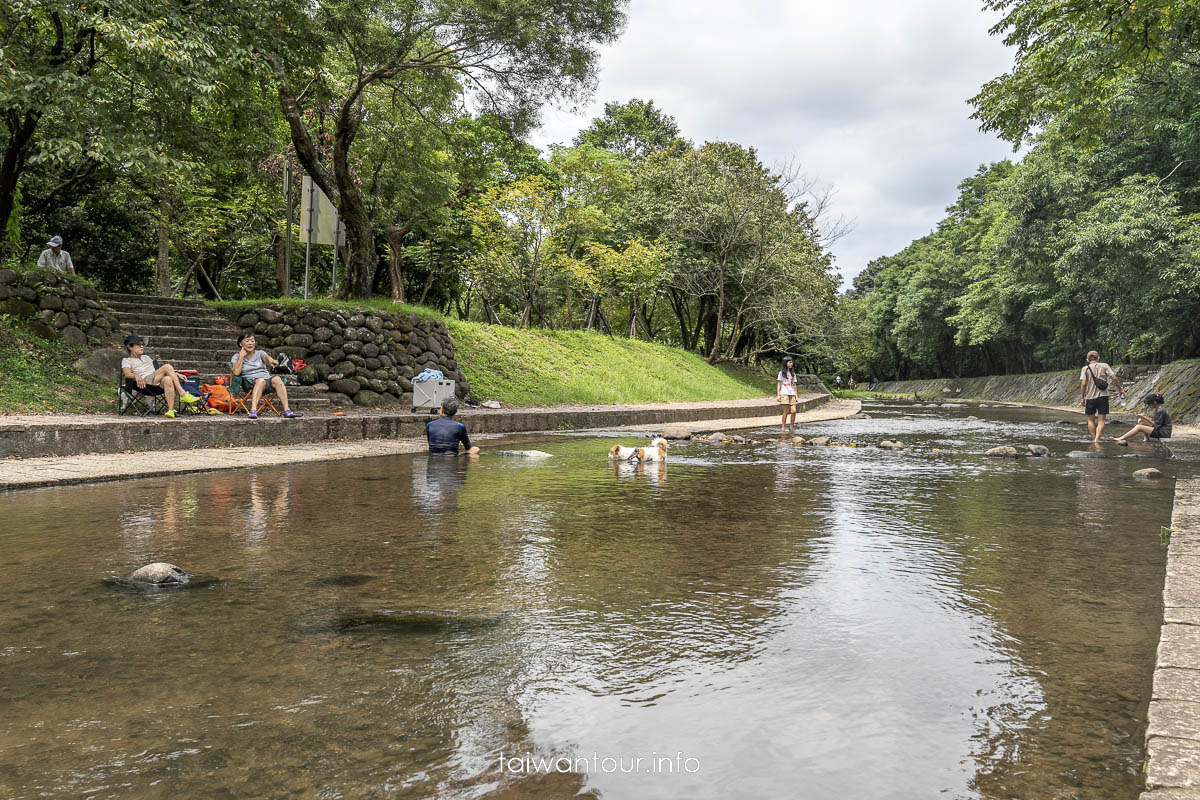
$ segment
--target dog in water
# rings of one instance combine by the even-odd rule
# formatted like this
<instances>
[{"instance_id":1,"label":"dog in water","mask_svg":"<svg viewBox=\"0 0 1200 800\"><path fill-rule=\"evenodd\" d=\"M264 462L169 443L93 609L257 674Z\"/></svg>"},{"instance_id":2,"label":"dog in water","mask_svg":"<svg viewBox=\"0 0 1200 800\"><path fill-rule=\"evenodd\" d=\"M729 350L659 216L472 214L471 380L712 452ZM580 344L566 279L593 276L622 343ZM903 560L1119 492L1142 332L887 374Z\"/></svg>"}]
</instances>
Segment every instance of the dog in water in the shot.
<instances>
[{"instance_id":1,"label":"dog in water","mask_svg":"<svg viewBox=\"0 0 1200 800\"><path fill-rule=\"evenodd\" d=\"M653 439L648 447L627 447L615 444L609 451L609 460L615 460L642 462L666 462L668 442L662 437Z\"/></svg>"}]
</instances>

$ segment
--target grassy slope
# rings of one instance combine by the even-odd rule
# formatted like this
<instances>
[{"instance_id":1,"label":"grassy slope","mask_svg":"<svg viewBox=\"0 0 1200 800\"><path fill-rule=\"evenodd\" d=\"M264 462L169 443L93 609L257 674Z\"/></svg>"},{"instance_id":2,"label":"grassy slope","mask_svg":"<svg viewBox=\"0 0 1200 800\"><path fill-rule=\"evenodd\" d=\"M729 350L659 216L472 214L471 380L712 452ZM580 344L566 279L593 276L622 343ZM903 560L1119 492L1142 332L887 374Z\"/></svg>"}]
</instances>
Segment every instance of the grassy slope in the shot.
<instances>
[{"instance_id":1,"label":"grassy slope","mask_svg":"<svg viewBox=\"0 0 1200 800\"><path fill-rule=\"evenodd\" d=\"M0 314L0 413L42 413L51 412L90 413L113 410L115 381L104 381L76 370L72 366L72 362L88 352L88 348L75 348L61 341L46 341L33 334L22 324Z\"/></svg>"},{"instance_id":2,"label":"grassy slope","mask_svg":"<svg viewBox=\"0 0 1200 800\"><path fill-rule=\"evenodd\" d=\"M695 354L667 346L578 331L525 330L447 319L460 365L477 400L493 399L516 405L581 403L596 404L722 400L767 396L774 393L774 384L752 373L729 366L713 367Z\"/></svg>"},{"instance_id":3,"label":"grassy slope","mask_svg":"<svg viewBox=\"0 0 1200 800\"><path fill-rule=\"evenodd\" d=\"M520 330L510 327L463 322L421 306L397 304L383 297L359 301L338 301L323 299L272 298L211 303L215 306L248 310L264 304L334 308L349 310L366 308L414 314L443 320L453 337L458 362L478 400L495 399L507 405L610 404L741 399L774 395L774 383L753 372L728 365L710 366L699 356L676 348L579 331Z\"/></svg>"}]
</instances>

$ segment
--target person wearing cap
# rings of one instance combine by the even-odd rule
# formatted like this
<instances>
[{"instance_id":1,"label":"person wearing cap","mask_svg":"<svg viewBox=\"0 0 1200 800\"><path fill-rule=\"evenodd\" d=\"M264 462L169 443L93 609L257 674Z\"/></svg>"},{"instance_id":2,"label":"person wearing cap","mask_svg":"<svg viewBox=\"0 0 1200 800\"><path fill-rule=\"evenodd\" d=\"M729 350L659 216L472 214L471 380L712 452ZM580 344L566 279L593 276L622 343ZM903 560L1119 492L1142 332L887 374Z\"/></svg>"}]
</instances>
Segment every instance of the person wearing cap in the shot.
<instances>
[{"instance_id":1,"label":"person wearing cap","mask_svg":"<svg viewBox=\"0 0 1200 800\"><path fill-rule=\"evenodd\" d=\"M177 396L181 402L189 405L197 402L199 398L185 391L172 365L165 364L155 368L153 361L145 352L145 345L142 337L131 333L123 340L129 356L121 361L122 372L128 389L136 388L149 394L165 394L168 410L164 416L175 419L175 400Z\"/></svg>"},{"instance_id":2,"label":"person wearing cap","mask_svg":"<svg viewBox=\"0 0 1200 800\"><path fill-rule=\"evenodd\" d=\"M50 269L74 275L76 273L70 253L62 249L63 240L61 236L55 235L47 242L48 248L42 251L37 262L37 267L41 269Z\"/></svg>"}]
</instances>

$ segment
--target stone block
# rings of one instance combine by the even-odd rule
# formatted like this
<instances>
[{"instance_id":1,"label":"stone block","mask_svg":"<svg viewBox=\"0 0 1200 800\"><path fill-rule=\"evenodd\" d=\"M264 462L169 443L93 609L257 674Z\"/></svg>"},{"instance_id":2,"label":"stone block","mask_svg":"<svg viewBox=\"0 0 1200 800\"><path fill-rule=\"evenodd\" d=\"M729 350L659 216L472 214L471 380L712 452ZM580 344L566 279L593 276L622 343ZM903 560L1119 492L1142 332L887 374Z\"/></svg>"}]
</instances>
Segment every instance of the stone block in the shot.
<instances>
[{"instance_id":1,"label":"stone block","mask_svg":"<svg viewBox=\"0 0 1200 800\"><path fill-rule=\"evenodd\" d=\"M352 340L343 343L342 348L347 354L356 354L361 353L362 347L362 343L358 341Z\"/></svg>"},{"instance_id":2,"label":"stone block","mask_svg":"<svg viewBox=\"0 0 1200 800\"><path fill-rule=\"evenodd\" d=\"M334 334L333 330L328 327L321 326L315 328L312 334L314 341L321 342L327 342Z\"/></svg>"},{"instance_id":3,"label":"stone block","mask_svg":"<svg viewBox=\"0 0 1200 800\"><path fill-rule=\"evenodd\" d=\"M79 370L102 379L115 379L120 368L120 363L126 354L124 348L101 348L75 361L73 366Z\"/></svg>"},{"instance_id":4,"label":"stone block","mask_svg":"<svg viewBox=\"0 0 1200 800\"><path fill-rule=\"evenodd\" d=\"M237 325L242 328L253 328L259 321L259 315L255 312L251 311L241 315L237 321Z\"/></svg>"},{"instance_id":5,"label":"stone block","mask_svg":"<svg viewBox=\"0 0 1200 800\"><path fill-rule=\"evenodd\" d=\"M0 314L8 314L22 319L33 317L37 314L37 309L34 305L23 299L16 298L12 298L0 302Z\"/></svg>"},{"instance_id":6,"label":"stone block","mask_svg":"<svg viewBox=\"0 0 1200 800\"><path fill-rule=\"evenodd\" d=\"M1148 788L1182 788L1195 789L1200 788L1200 741L1157 736L1152 736L1147 741L1148 762L1146 770L1146 783Z\"/></svg>"},{"instance_id":7,"label":"stone block","mask_svg":"<svg viewBox=\"0 0 1200 800\"><path fill-rule=\"evenodd\" d=\"M259 320L268 324L276 324L281 322L283 318L283 314L276 310L266 307L257 309L257 313Z\"/></svg>"},{"instance_id":8,"label":"stone block","mask_svg":"<svg viewBox=\"0 0 1200 800\"><path fill-rule=\"evenodd\" d=\"M1200 663L1200 628L1190 625L1164 624L1161 629L1157 664L1159 668L1173 667L1180 668L1192 668Z\"/></svg>"},{"instance_id":9,"label":"stone block","mask_svg":"<svg viewBox=\"0 0 1200 800\"><path fill-rule=\"evenodd\" d=\"M66 328L70 323L70 316L64 311L59 311L53 314L48 323L59 330Z\"/></svg>"},{"instance_id":10,"label":"stone block","mask_svg":"<svg viewBox=\"0 0 1200 800\"><path fill-rule=\"evenodd\" d=\"M366 360L361 356L357 354L347 354L347 355L345 360L353 364L360 369L365 368Z\"/></svg>"},{"instance_id":11,"label":"stone block","mask_svg":"<svg viewBox=\"0 0 1200 800\"><path fill-rule=\"evenodd\" d=\"M63 308L62 298L54 295L44 295L39 300L39 307L43 309L60 310Z\"/></svg>"},{"instance_id":12,"label":"stone block","mask_svg":"<svg viewBox=\"0 0 1200 800\"><path fill-rule=\"evenodd\" d=\"M0 285L8 285L17 282L19 275L15 270L5 268L7 269L0 269Z\"/></svg>"},{"instance_id":13,"label":"stone block","mask_svg":"<svg viewBox=\"0 0 1200 800\"><path fill-rule=\"evenodd\" d=\"M329 390L332 392L347 395L357 395L361 389L361 384L356 380L348 378L343 378L329 382Z\"/></svg>"},{"instance_id":14,"label":"stone block","mask_svg":"<svg viewBox=\"0 0 1200 800\"><path fill-rule=\"evenodd\" d=\"M333 372L340 373L345 377L349 378L357 376L357 366L351 362L347 361L340 361L333 365Z\"/></svg>"},{"instance_id":15,"label":"stone block","mask_svg":"<svg viewBox=\"0 0 1200 800\"><path fill-rule=\"evenodd\" d=\"M373 358L379 354L379 347L373 343L367 343L362 346L360 353L366 358Z\"/></svg>"},{"instance_id":16,"label":"stone block","mask_svg":"<svg viewBox=\"0 0 1200 800\"><path fill-rule=\"evenodd\" d=\"M310 355L326 355L333 352L333 348L326 342L315 342L308 348Z\"/></svg>"},{"instance_id":17,"label":"stone block","mask_svg":"<svg viewBox=\"0 0 1200 800\"><path fill-rule=\"evenodd\" d=\"M82 330L74 326L67 326L62 329L62 335L65 341L71 345L83 347L87 345L87 336Z\"/></svg>"},{"instance_id":18,"label":"stone block","mask_svg":"<svg viewBox=\"0 0 1200 800\"><path fill-rule=\"evenodd\" d=\"M1200 703L1183 700L1163 699L1153 701L1149 704L1147 737L1166 736L1176 738L1200 740Z\"/></svg>"},{"instance_id":19,"label":"stone block","mask_svg":"<svg viewBox=\"0 0 1200 800\"><path fill-rule=\"evenodd\" d=\"M366 319L364 314L355 312L347 318L347 325L351 328L360 328L364 326Z\"/></svg>"},{"instance_id":20,"label":"stone block","mask_svg":"<svg viewBox=\"0 0 1200 800\"><path fill-rule=\"evenodd\" d=\"M371 315L366 317L363 324L373 333L379 333L383 331L383 321L379 317Z\"/></svg>"},{"instance_id":21,"label":"stone block","mask_svg":"<svg viewBox=\"0 0 1200 800\"><path fill-rule=\"evenodd\" d=\"M295 332L285 338L285 344L290 347L307 348L313 343L313 337L305 333L295 333Z\"/></svg>"}]
</instances>

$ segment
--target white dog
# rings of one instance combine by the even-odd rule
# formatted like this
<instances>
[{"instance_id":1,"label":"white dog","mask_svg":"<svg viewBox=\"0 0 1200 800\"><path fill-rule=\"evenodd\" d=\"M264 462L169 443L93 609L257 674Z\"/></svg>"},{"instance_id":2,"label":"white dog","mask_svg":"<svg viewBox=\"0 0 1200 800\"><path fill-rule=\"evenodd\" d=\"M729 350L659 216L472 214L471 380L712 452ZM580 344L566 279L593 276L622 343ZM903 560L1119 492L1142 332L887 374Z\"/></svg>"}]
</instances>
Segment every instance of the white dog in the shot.
<instances>
[{"instance_id":1,"label":"white dog","mask_svg":"<svg viewBox=\"0 0 1200 800\"><path fill-rule=\"evenodd\" d=\"M619 445L614 445L609 452L609 460L615 460L646 462L658 462L666 460L668 443L663 437L653 439L649 447L626 447Z\"/></svg>"}]
</instances>

